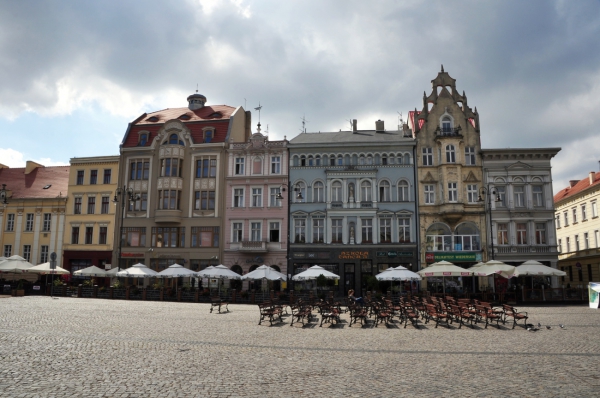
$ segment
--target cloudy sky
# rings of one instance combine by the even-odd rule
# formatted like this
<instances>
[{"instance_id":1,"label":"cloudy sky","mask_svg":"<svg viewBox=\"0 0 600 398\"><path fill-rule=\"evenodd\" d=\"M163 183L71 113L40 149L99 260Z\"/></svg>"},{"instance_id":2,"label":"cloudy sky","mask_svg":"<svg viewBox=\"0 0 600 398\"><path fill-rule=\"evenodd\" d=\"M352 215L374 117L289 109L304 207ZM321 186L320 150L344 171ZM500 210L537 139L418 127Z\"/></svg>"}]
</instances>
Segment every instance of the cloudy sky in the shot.
<instances>
[{"instance_id":1,"label":"cloudy sky","mask_svg":"<svg viewBox=\"0 0 600 398\"><path fill-rule=\"evenodd\" d=\"M480 111L482 147L563 147L553 162L554 191L564 188L570 179L584 178L589 171L598 170L600 135L600 3L596 0L491 1L305 0L226 0L17 1L3 0L0 15L0 163L21 168L28 159L47 165L67 164L72 157L116 155L128 123L141 114L171 107L186 107L186 97L197 89L212 103L252 108L262 105L261 121L272 139L292 138L301 132L303 116L308 131L335 131L349 128L349 119L357 118L359 130L373 128L375 119L385 120L387 129L396 128L399 114L421 107L423 90L428 92L441 64L457 82L457 90L466 92L470 105ZM259 116L253 111L253 124Z\"/></svg>"}]
</instances>

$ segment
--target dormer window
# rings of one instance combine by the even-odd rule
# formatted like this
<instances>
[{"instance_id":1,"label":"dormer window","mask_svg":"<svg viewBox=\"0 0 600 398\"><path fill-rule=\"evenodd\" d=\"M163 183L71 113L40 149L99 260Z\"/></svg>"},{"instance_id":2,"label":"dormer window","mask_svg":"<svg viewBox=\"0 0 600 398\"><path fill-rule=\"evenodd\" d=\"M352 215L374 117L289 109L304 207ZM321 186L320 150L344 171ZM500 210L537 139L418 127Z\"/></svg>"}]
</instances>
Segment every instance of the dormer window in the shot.
<instances>
[{"instance_id":1,"label":"dormer window","mask_svg":"<svg viewBox=\"0 0 600 398\"><path fill-rule=\"evenodd\" d=\"M184 144L182 140L180 140L177 134L173 134L171 135L170 135L168 140L164 141L163 144L164 145L170 144L171 145L176 145L178 144L184 146Z\"/></svg>"},{"instance_id":2,"label":"dormer window","mask_svg":"<svg viewBox=\"0 0 600 398\"><path fill-rule=\"evenodd\" d=\"M214 130L210 129L212 130L208 130L204 131L204 141L205 143L209 143L213 140L214 136Z\"/></svg>"},{"instance_id":3,"label":"dormer window","mask_svg":"<svg viewBox=\"0 0 600 398\"><path fill-rule=\"evenodd\" d=\"M148 117L147 121L151 122L155 123L153 122L158 122L159 119L157 118L159 117L153 116L149 118Z\"/></svg>"},{"instance_id":4,"label":"dormer window","mask_svg":"<svg viewBox=\"0 0 600 398\"><path fill-rule=\"evenodd\" d=\"M143 133L139 135L139 139L138 146L144 146L147 144L148 140L148 135L147 133Z\"/></svg>"}]
</instances>

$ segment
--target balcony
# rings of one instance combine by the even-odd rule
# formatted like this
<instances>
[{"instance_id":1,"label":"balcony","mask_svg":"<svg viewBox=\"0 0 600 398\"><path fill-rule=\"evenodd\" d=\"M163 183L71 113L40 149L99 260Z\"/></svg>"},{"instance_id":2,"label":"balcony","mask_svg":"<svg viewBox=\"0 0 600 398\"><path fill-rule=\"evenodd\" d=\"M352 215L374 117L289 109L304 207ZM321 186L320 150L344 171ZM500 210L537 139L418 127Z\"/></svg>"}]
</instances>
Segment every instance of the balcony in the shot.
<instances>
[{"instance_id":1,"label":"balcony","mask_svg":"<svg viewBox=\"0 0 600 398\"><path fill-rule=\"evenodd\" d=\"M463 203L445 203L439 206L439 212L444 219L451 223L456 222L464 216L465 212Z\"/></svg>"},{"instance_id":2,"label":"balcony","mask_svg":"<svg viewBox=\"0 0 600 398\"><path fill-rule=\"evenodd\" d=\"M181 216L182 210L156 210L155 215L155 223L181 223Z\"/></svg>"},{"instance_id":3,"label":"balcony","mask_svg":"<svg viewBox=\"0 0 600 398\"><path fill-rule=\"evenodd\" d=\"M462 137L461 131L461 127L451 128L442 128L438 127L435 132L436 136L436 138L449 137Z\"/></svg>"},{"instance_id":4,"label":"balcony","mask_svg":"<svg viewBox=\"0 0 600 398\"><path fill-rule=\"evenodd\" d=\"M518 253L516 254L525 253L557 253L557 249L556 246L546 245L496 245L494 248L497 254L507 254Z\"/></svg>"},{"instance_id":5,"label":"balcony","mask_svg":"<svg viewBox=\"0 0 600 398\"><path fill-rule=\"evenodd\" d=\"M268 251L267 246L267 241L242 241L238 242L238 246L237 251L245 253L264 253Z\"/></svg>"}]
</instances>

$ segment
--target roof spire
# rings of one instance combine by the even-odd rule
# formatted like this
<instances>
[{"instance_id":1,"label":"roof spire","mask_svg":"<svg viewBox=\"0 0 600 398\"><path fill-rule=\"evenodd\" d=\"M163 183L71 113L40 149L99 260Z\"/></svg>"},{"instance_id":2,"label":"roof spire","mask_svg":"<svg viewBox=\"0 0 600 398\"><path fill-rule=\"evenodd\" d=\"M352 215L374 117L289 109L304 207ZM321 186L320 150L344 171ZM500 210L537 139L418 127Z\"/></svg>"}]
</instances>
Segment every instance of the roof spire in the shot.
<instances>
[{"instance_id":1,"label":"roof spire","mask_svg":"<svg viewBox=\"0 0 600 398\"><path fill-rule=\"evenodd\" d=\"M441 66L441 72L444 73L444 68L442 63Z\"/></svg>"}]
</instances>

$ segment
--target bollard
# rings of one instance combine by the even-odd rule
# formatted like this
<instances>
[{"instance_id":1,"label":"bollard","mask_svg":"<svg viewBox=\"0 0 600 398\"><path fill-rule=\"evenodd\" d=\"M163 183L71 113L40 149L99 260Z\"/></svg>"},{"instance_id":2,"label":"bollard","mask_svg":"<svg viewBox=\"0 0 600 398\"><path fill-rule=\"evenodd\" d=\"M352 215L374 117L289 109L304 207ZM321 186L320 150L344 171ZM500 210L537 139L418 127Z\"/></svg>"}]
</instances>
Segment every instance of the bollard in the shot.
<instances>
[{"instance_id":1,"label":"bollard","mask_svg":"<svg viewBox=\"0 0 600 398\"><path fill-rule=\"evenodd\" d=\"M96 285L93 286L93 291L92 296L93 298L97 298L98 296L98 286Z\"/></svg>"}]
</instances>

